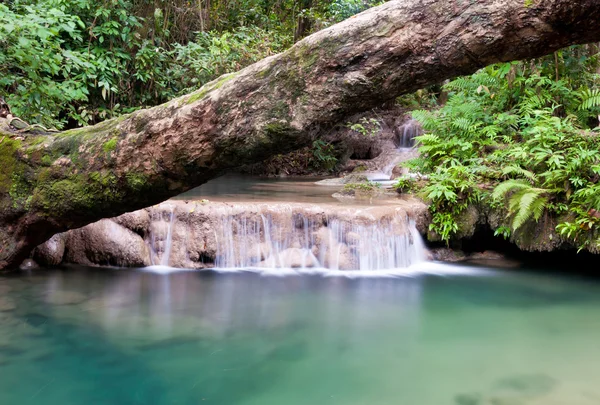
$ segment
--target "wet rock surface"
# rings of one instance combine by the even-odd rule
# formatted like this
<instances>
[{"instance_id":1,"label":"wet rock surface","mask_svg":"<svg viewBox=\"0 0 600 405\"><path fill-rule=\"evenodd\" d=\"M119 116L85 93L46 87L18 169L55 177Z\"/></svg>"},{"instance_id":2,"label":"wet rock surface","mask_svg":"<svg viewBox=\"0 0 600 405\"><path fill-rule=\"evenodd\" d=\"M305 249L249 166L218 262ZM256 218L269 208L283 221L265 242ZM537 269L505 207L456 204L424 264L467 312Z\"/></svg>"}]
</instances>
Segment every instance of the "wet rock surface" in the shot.
<instances>
[{"instance_id":1,"label":"wet rock surface","mask_svg":"<svg viewBox=\"0 0 600 405\"><path fill-rule=\"evenodd\" d=\"M66 236L66 250L64 262L86 265L104 265L124 267L138 267L150 265L148 248L142 237L133 231L112 220L102 220L90 226L68 232Z\"/></svg>"},{"instance_id":2,"label":"wet rock surface","mask_svg":"<svg viewBox=\"0 0 600 405\"><path fill-rule=\"evenodd\" d=\"M64 234L57 234L43 244L38 246L33 253L33 257L35 261L44 266L54 266L60 264L62 261L65 249L65 238Z\"/></svg>"}]
</instances>

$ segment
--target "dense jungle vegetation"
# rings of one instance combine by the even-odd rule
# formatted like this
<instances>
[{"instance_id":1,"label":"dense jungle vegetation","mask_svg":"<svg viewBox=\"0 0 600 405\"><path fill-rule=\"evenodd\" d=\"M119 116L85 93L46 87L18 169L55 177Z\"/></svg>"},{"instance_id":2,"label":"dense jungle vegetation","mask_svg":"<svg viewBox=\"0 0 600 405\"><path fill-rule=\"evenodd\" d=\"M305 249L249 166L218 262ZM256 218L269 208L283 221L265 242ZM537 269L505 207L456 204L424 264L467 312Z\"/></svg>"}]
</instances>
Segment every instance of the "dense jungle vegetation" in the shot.
<instances>
[{"instance_id":1,"label":"dense jungle vegetation","mask_svg":"<svg viewBox=\"0 0 600 405\"><path fill-rule=\"evenodd\" d=\"M161 103L199 88L205 83L225 73L238 70L269 55L280 52L304 36L349 17L375 4L372 0L224 0L10 0L0 4L0 95L4 95L14 114L26 121L60 129L92 124L117 115Z\"/></svg>"},{"instance_id":2,"label":"dense jungle vegetation","mask_svg":"<svg viewBox=\"0 0 600 405\"><path fill-rule=\"evenodd\" d=\"M431 202L433 221L430 229L447 241L461 228L457 217L471 204L502 210L507 219L495 230L497 235L507 238L531 221L556 219L558 235L582 248L597 251L600 246L598 229L600 225L600 141L598 137L600 113L600 84L598 49L596 45L571 47L541 59L490 66L469 77L458 78L443 86L447 101L440 107L433 101L428 109L419 108L411 113L423 126L426 133L418 138L421 157L409 163L410 168L428 177L421 195ZM401 179L397 185L404 189L416 189L414 180Z\"/></svg>"}]
</instances>

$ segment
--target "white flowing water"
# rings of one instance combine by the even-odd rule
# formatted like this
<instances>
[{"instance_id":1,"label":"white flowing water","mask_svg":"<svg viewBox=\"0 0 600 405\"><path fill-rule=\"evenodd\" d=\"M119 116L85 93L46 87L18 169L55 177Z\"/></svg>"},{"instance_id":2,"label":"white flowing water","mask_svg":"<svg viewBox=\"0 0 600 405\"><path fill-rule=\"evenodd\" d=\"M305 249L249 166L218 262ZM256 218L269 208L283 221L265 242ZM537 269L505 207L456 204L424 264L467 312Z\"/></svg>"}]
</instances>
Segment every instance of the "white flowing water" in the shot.
<instances>
[{"instance_id":1,"label":"white flowing water","mask_svg":"<svg viewBox=\"0 0 600 405\"><path fill-rule=\"evenodd\" d=\"M396 149L385 154L387 162L383 165L379 171L365 173L368 180L379 183L383 186L389 186L395 182L391 180L393 169L400 163L406 161L416 156L415 145L415 138L421 134L422 130L419 123L414 120L410 120L398 129L397 136L395 141Z\"/></svg>"},{"instance_id":2,"label":"white flowing water","mask_svg":"<svg viewBox=\"0 0 600 405\"><path fill-rule=\"evenodd\" d=\"M167 235L165 243L165 249L160 264L163 266L169 266L169 261L171 253L172 247L172 241L173 225L175 218L174 211L172 208L169 217L169 227L168 225Z\"/></svg>"},{"instance_id":3,"label":"white flowing water","mask_svg":"<svg viewBox=\"0 0 600 405\"><path fill-rule=\"evenodd\" d=\"M254 268L278 269L291 268L302 270L317 269L375 271L382 270L403 269L424 260L425 252L424 244L413 222L407 218L391 217L378 218L371 221L340 218L329 218L315 217L291 210L286 213L261 213L251 216L224 215L221 219L221 224L215 228L216 252L215 267L231 269Z\"/></svg>"},{"instance_id":4,"label":"white flowing water","mask_svg":"<svg viewBox=\"0 0 600 405\"><path fill-rule=\"evenodd\" d=\"M176 218L174 206L166 204L167 210L163 211L162 215L153 218L153 224L158 224L159 226L152 227L150 234L150 242L148 245L150 251L150 255L153 266L164 267L168 267L170 264L170 259L173 243L173 229Z\"/></svg>"},{"instance_id":5,"label":"white flowing water","mask_svg":"<svg viewBox=\"0 0 600 405\"><path fill-rule=\"evenodd\" d=\"M398 147L400 150L405 149L412 149L415 145L415 138L421 134L422 130L420 124L414 120L410 120L400 127L398 134Z\"/></svg>"}]
</instances>

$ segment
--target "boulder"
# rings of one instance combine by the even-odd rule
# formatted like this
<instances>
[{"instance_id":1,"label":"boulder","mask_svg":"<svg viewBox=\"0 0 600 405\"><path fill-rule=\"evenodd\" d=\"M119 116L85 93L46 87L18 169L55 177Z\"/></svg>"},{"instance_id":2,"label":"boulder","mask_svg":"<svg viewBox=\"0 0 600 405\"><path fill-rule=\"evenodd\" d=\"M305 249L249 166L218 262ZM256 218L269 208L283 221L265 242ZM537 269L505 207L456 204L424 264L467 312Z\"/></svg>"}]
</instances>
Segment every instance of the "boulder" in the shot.
<instances>
[{"instance_id":1,"label":"boulder","mask_svg":"<svg viewBox=\"0 0 600 405\"><path fill-rule=\"evenodd\" d=\"M151 265L149 249L141 236L111 220L105 219L80 229L69 232L66 242L67 247L64 260L70 263L85 265L104 265L124 267L141 267Z\"/></svg>"},{"instance_id":2,"label":"boulder","mask_svg":"<svg viewBox=\"0 0 600 405\"><path fill-rule=\"evenodd\" d=\"M36 248L33 252L33 259L42 266L56 266L62 262L65 249L65 233L55 235L46 242Z\"/></svg>"}]
</instances>

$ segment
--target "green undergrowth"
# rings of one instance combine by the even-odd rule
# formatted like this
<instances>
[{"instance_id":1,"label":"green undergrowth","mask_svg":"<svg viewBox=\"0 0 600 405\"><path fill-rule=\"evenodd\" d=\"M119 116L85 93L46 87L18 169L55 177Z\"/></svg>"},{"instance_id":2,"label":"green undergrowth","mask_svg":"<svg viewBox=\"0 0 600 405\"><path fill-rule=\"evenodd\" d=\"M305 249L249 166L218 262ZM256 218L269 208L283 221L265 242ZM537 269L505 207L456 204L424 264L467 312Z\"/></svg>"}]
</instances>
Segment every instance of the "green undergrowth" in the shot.
<instances>
[{"instance_id":1,"label":"green undergrowth","mask_svg":"<svg viewBox=\"0 0 600 405\"><path fill-rule=\"evenodd\" d=\"M413 110L413 117L421 123L425 133L416 139L422 156L405 164L412 170L427 177L427 183L417 188L412 180L402 178L397 185L400 190L417 192L431 203L432 222L429 229L446 242L460 231L459 217L469 206L478 205L501 211L505 216L495 231L498 236L510 238L530 223L551 218L560 220L556 230L561 237L584 249L597 251L600 246L598 231L600 224L600 145L598 122L600 110L600 92L597 88L600 78L592 68L598 64L596 55L581 61L590 65L577 73L564 69L564 76L557 78L558 69L550 58L524 63L512 63L490 66L469 77L459 78L443 86L450 96L445 106L433 111ZM560 54L562 64L569 63L579 49L572 48Z\"/></svg>"},{"instance_id":2,"label":"green undergrowth","mask_svg":"<svg viewBox=\"0 0 600 405\"><path fill-rule=\"evenodd\" d=\"M356 14L378 3L372 0L338 0L323 2L284 0L274 3L257 0L194 2L186 0L161 1L139 0L115 0L99 2L91 0L13 0L0 3L0 91L16 115L28 122L61 129L89 125L143 108L158 105L196 91L217 78L211 89L232 77L223 75L234 72L269 56L283 52L303 37ZM308 75L320 56L318 52L298 48L299 69ZM300 98L303 88L296 78L290 77L288 85L295 88L292 94ZM208 87L193 94L187 101L194 102L207 95Z\"/></svg>"}]
</instances>

